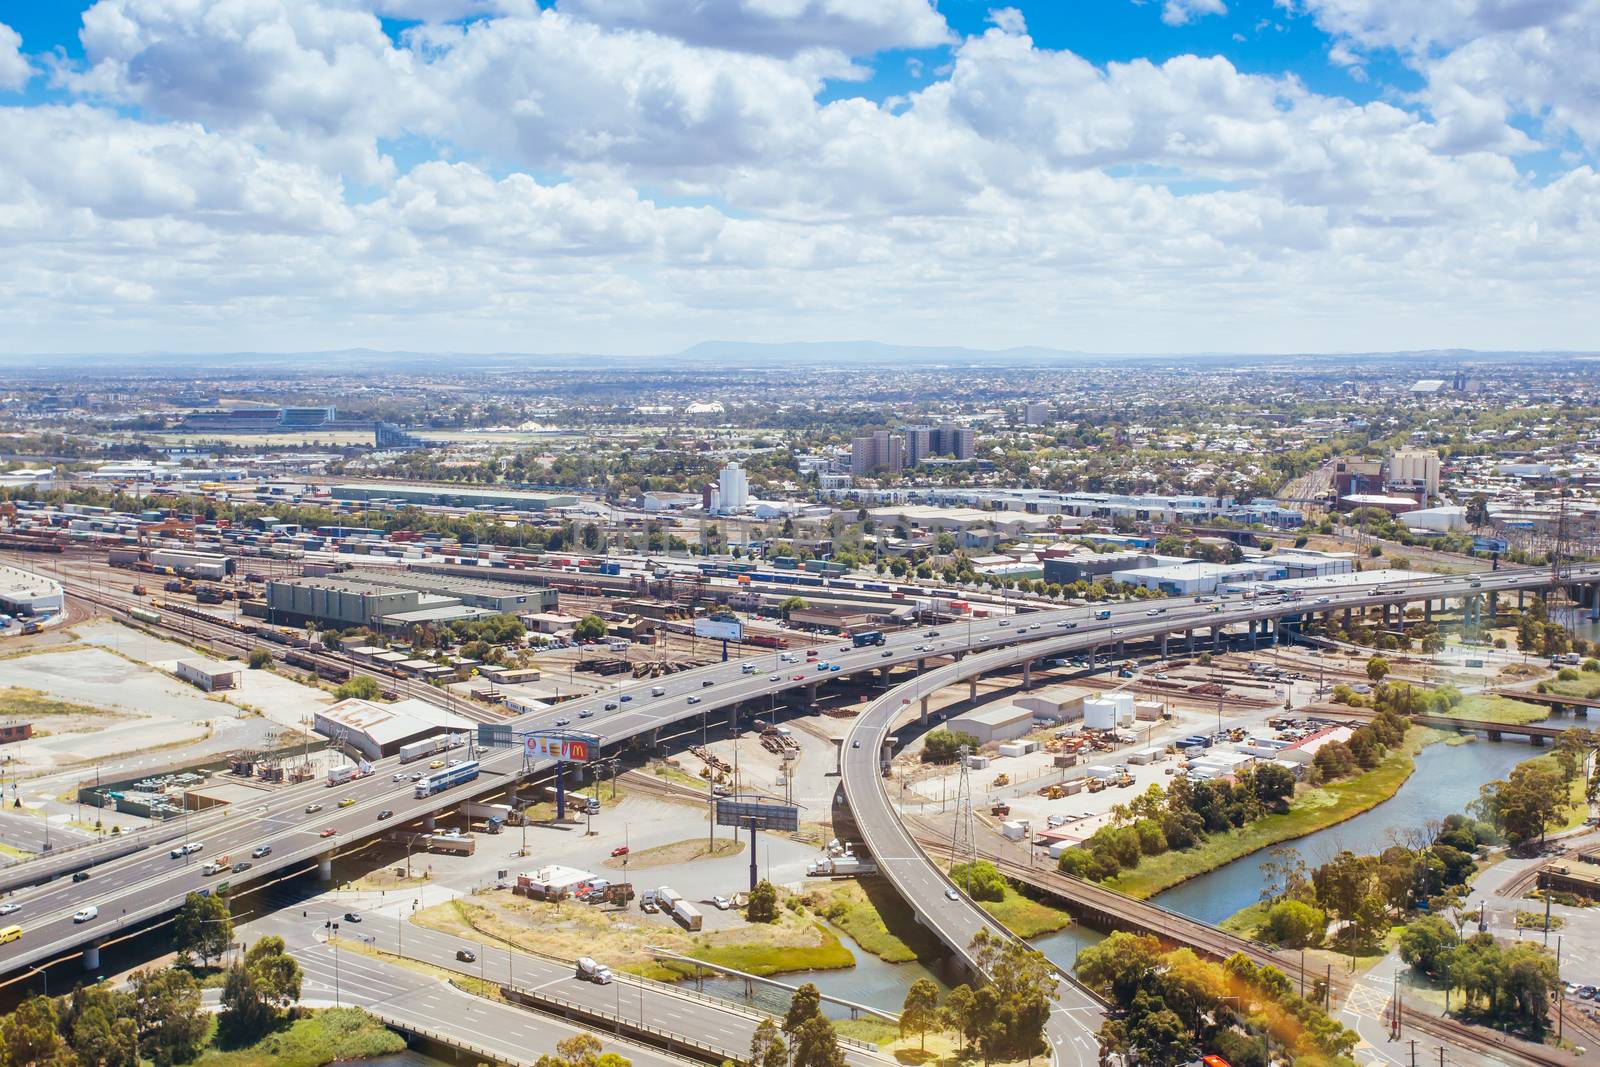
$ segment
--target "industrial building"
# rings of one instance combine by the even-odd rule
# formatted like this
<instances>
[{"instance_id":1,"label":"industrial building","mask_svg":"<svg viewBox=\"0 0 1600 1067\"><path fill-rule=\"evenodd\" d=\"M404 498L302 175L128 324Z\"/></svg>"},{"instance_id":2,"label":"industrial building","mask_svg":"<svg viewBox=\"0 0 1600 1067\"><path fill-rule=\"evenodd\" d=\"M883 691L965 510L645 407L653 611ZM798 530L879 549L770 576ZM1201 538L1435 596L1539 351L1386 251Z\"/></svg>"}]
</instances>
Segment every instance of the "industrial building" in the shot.
<instances>
[{"instance_id":1,"label":"industrial building","mask_svg":"<svg viewBox=\"0 0 1600 1067\"><path fill-rule=\"evenodd\" d=\"M53 579L14 567L0 565L0 608L9 614L23 616L39 616L56 614L64 609L64 596L62 587Z\"/></svg>"},{"instance_id":2,"label":"industrial building","mask_svg":"<svg viewBox=\"0 0 1600 1067\"><path fill-rule=\"evenodd\" d=\"M1092 582L1118 571L1140 569L1158 566L1164 562L1180 562L1153 554L1128 551L1100 554L1088 554L1066 557L1046 558L1043 563L1043 577L1046 582L1067 585L1081 581Z\"/></svg>"},{"instance_id":3,"label":"industrial building","mask_svg":"<svg viewBox=\"0 0 1600 1067\"><path fill-rule=\"evenodd\" d=\"M1250 562L1274 566L1280 569L1284 578L1291 579L1349 574L1355 570L1353 556L1348 553L1326 553L1295 549L1259 558Z\"/></svg>"},{"instance_id":4,"label":"industrial building","mask_svg":"<svg viewBox=\"0 0 1600 1067\"><path fill-rule=\"evenodd\" d=\"M330 487L329 492L334 500L411 505L530 511L545 511L576 506L578 498L572 495L500 490L489 490L442 486L422 486L383 482L340 483Z\"/></svg>"},{"instance_id":5,"label":"industrial building","mask_svg":"<svg viewBox=\"0 0 1600 1067\"><path fill-rule=\"evenodd\" d=\"M499 614L525 614L555 607L557 592L543 587L500 584L474 579L412 571L399 573L364 571L313 577L274 579L267 584L267 606L269 621L296 626L308 621L338 628L360 627L402 629L415 625L439 624Z\"/></svg>"},{"instance_id":6,"label":"industrial building","mask_svg":"<svg viewBox=\"0 0 1600 1067\"><path fill-rule=\"evenodd\" d=\"M410 698L389 705L351 698L315 712L313 728L316 733L336 742L343 742L373 760L396 754L403 744L448 732L467 733L476 728L471 721L425 701Z\"/></svg>"},{"instance_id":7,"label":"industrial building","mask_svg":"<svg viewBox=\"0 0 1600 1067\"><path fill-rule=\"evenodd\" d=\"M179 678L188 682L207 692L239 689L243 672L238 663L228 663L206 658L189 658L177 662L175 671Z\"/></svg>"},{"instance_id":8,"label":"industrial building","mask_svg":"<svg viewBox=\"0 0 1600 1067\"><path fill-rule=\"evenodd\" d=\"M315 406L311 407L249 407L193 412L184 416L177 428L180 432L214 432L225 433L280 432L325 428L337 421L335 406Z\"/></svg>"},{"instance_id":9,"label":"industrial building","mask_svg":"<svg viewBox=\"0 0 1600 1067\"><path fill-rule=\"evenodd\" d=\"M188 550L156 548L149 551L147 559L150 564L156 567L168 567L175 573L205 580L216 581L233 572L235 565L234 558L226 555Z\"/></svg>"},{"instance_id":10,"label":"industrial building","mask_svg":"<svg viewBox=\"0 0 1600 1067\"><path fill-rule=\"evenodd\" d=\"M1006 705L973 711L949 720L948 727L951 731L969 734L977 740L980 746L992 744L1022 736L1030 732L1035 712L1029 708L1016 705Z\"/></svg>"},{"instance_id":11,"label":"industrial building","mask_svg":"<svg viewBox=\"0 0 1600 1067\"><path fill-rule=\"evenodd\" d=\"M1227 583L1276 580L1285 577L1282 568L1269 563L1218 564L1198 562L1188 562L1144 569L1115 571L1111 576L1116 582L1136 585L1172 596L1188 596L1215 592L1219 586Z\"/></svg>"}]
</instances>

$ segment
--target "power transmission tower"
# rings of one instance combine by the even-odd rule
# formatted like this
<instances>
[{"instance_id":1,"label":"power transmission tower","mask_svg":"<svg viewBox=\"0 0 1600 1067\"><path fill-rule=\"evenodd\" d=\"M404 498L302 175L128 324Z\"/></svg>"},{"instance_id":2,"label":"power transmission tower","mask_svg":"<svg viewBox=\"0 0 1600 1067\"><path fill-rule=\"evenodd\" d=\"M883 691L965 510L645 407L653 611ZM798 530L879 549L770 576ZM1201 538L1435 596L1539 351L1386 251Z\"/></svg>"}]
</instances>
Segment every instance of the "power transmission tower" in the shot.
<instances>
[{"instance_id":1,"label":"power transmission tower","mask_svg":"<svg viewBox=\"0 0 1600 1067\"><path fill-rule=\"evenodd\" d=\"M959 748L959 767L955 801L955 820L952 832L950 862L952 870L960 861L968 864L968 891L970 896L971 865L976 862L977 850L975 820L968 764L969 758L969 748L964 745Z\"/></svg>"}]
</instances>

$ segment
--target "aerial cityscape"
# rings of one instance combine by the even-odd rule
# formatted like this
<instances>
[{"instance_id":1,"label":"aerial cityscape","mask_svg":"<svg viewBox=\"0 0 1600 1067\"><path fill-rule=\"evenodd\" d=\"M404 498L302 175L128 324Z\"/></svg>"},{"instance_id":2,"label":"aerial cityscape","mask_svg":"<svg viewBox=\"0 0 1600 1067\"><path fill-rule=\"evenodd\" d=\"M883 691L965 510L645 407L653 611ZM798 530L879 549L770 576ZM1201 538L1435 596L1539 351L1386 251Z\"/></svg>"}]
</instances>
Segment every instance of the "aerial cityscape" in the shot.
<instances>
[{"instance_id":1,"label":"aerial cityscape","mask_svg":"<svg viewBox=\"0 0 1600 1067\"><path fill-rule=\"evenodd\" d=\"M445 1067L1472 1067L1600 1063L1600 357L1597 304L1600 0L1373 4L1355 0L694 0L0 0L0 233L6 329L0 337L0 1067Z\"/></svg>"}]
</instances>

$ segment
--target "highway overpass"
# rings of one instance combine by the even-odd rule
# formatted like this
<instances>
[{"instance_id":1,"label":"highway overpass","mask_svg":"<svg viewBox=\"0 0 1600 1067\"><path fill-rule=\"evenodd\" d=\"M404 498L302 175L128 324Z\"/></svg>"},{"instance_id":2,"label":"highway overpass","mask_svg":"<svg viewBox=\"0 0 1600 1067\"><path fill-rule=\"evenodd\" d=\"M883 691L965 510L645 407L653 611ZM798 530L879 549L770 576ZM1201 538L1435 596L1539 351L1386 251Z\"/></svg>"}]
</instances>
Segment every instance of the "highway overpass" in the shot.
<instances>
[{"instance_id":1,"label":"highway overpass","mask_svg":"<svg viewBox=\"0 0 1600 1067\"><path fill-rule=\"evenodd\" d=\"M1549 571L1502 571L1471 576L1441 576L1382 586L1331 587L1318 596L1167 600L1071 608L996 619L971 620L891 635L885 647L822 646L823 669L792 652L793 663L772 652L633 684L510 721L515 730L552 729L562 719L614 746L687 721L835 679L943 658L966 657L970 663L941 668L914 683L924 693L935 677L964 677L982 670L1142 640L1225 628L1325 612L1455 598L1498 591L1536 590L1552 584ZM423 819L473 797L506 790L528 771L519 749L482 752L483 773L479 781L419 800L410 781L394 781L395 760L380 761L376 774L331 790L317 782L286 788L256 807L227 811L193 833L204 838L204 851L174 860L161 845L88 866L89 880L75 883L63 878L18 891L10 900L22 906L9 919L23 927L22 939L0 947L0 971L10 972L67 954L175 909L188 892L227 881L236 890L293 864L321 863L393 827ZM202 861L221 854L253 862L251 870L208 878L199 873ZM1600 568L1586 568L1562 577L1574 585L1600 582ZM90 904L99 910L94 920L74 923L72 914ZM263 845L273 848L270 856L250 860L249 852ZM100 855L93 846L79 853L86 865ZM1027 642L1027 651L989 652ZM376 820L382 809L395 812L392 821ZM887 729L880 708L870 721ZM354 801L348 808L335 806L346 796Z\"/></svg>"}]
</instances>

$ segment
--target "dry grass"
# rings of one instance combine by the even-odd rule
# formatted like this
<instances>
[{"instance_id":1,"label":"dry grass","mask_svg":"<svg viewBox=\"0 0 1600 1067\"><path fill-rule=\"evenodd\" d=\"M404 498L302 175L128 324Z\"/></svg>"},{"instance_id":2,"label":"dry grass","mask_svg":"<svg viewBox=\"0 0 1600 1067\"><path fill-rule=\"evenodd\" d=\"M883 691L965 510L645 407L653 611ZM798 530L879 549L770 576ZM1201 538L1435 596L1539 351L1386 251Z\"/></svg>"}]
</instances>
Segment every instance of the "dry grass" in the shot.
<instances>
[{"instance_id":1,"label":"dry grass","mask_svg":"<svg viewBox=\"0 0 1600 1067\"><path fill-rule=\"evenodd\" d=\"M710 843L704 838L695 838L635 851L626 857L614 857L604 861L603 866L615 869L641 869L678 864L700 859L715 859L738 854L745 849L744 842L721 837Z\"/></svg>"},{"instance_id":2,"label":"dry grass","mask_svg":"<svg viewBox=\"0 0 1600 1067\"><path fill-rule=\"evenodd\" d=\"M605 961L615 969L669 981L682 975L656 961L651 949L658 948L763 975L813 969L830 969L853 966L854 958L835 936L810 917L785 910L774 924L745 924L729 929L693 933L674 925L651 923L636 912L611 911L571 902L540 902L499 890L422 909L411 920L431 929L476 938L568 960L586 954Z\"/></svg>"}]
</instances>

